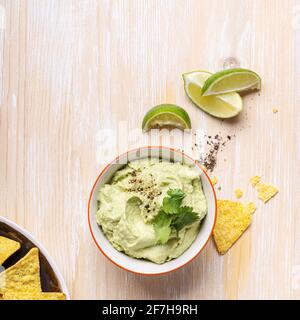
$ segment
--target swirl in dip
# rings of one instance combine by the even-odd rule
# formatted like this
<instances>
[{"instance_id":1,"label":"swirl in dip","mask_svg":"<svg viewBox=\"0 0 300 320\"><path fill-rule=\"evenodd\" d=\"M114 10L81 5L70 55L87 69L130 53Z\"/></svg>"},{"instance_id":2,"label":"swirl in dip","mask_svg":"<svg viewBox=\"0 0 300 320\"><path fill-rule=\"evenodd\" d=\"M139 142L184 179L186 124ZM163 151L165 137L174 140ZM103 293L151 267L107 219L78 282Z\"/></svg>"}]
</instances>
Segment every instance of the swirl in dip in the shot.
<instances>
[{"instance_id":1,"label":"swirl in dip","mask_svg":"<svg viewBox=\"0 0 300 320\"><path fill-rule=\"evenodd\" d=\"M150 260L155 263L160 264L178 257L189 248L197 236L199 231L201 222L207 213L207 202L203 191L199 174L194 168L182 163L174 163L157 159L143 159L130 162L123 168L115 173L109 184L105 184L100 190L98 196L98 210L96 216L97 222L112 245L118 250L134 258ZM170 189L180 189L186 194L181 205L192 207L197 214L200 219L178 231L173 229L166 243L162 244L158 241L153 222L161 207L164 199Z\"/></svg>"}]
</instances>

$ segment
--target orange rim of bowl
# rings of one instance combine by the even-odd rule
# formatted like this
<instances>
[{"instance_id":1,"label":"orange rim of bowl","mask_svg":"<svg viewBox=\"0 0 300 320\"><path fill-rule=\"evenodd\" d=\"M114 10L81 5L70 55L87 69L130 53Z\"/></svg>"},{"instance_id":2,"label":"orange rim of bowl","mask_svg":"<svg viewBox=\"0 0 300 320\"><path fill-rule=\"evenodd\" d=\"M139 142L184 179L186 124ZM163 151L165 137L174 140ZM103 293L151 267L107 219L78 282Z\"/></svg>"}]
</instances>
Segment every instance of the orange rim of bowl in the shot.
<instances>
[{"instance_id":1,"label":"orange rim of bowl","mask_svg":"<svg viewBox=\"0 0 300 320\"><path fill-rule=\"evenodd\" d=\"M119 155L107 165L104 168L100 173L97 178L90 193L88 204L88 221L90 232L95 243L98 248L105 257L114 264L118 267L124 270L132 273L141 275L146 276L157 276L173 272L184 267L198 257L207 244L212 235L216 223L217 213L217 200L215 190L212 183L210 178L206 172L198 162L183 152L179 150L173 148L161 146L148 146L146 147L141 147L130 150ZM101 177L111 165L119 159L127 154L141 150L145 150L153 148L164 149L172 152L176 152L189 159L204 173L208 180L212 189L215 203L215 213L214 222L212 228L208 237L206 241L196 254L189 260L181 265L173 269L166 271L158 273L143 273L128 269L119 264L106 254L97 241L91 226L90 209L91 200L95 189L98 182Z\"/></svg>"}]
</instances>

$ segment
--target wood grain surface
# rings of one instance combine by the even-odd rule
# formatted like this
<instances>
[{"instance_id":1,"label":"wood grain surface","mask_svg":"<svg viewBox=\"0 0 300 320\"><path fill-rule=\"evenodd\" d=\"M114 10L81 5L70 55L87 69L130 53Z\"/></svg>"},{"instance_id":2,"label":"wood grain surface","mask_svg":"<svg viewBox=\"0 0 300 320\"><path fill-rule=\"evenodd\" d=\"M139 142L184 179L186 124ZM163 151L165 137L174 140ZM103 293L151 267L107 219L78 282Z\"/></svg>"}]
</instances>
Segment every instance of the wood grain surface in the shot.
<instances>
[{"instance_id":1,"label":"wood grain surface","mask_svg":"<svg viewBox=\"0 0 300 320\"><path fill-rule=\"evenodd\" d=\"M62 271L73 298L80 299L197 299L300 298L300 183L299 105L300 99L300 1L284 0L28 0L0 0L0 214L26 228L46 246ZM199 257L186 267L172 274L158 277L146 277L129 274L111 264L96 248L89 233L87 218L88 197L94 181L104 164L118 153L135 146L142 146L149 143L149 137L140 131L141 120L151 106L165 102L176 103L185 107L192 119L194 130L200 138L205 134L235 135L218 156L218 163L214 173L219 179L218 198L234 199L234 189L238 187L245 191L242 201L254 201L258 207L251 227L225 256L219 256L212 240ZM220 121L207 115L190 103L184 92L181 73L199 69L214 71L222 69L227 58L234 58L237 64L257 71L264 81L261 92L246 96L244 112L236 120ZM267 204L261 203L249 183L249 178L256 174L262 175L263 180L277 186L281 192ZM177 138L166 139L163 132L151 139L165 139L164 145L177 145ZM193 150L185 150L196 157ZM280 110L275 115L273 108Z\"/></svg>"}]
</instances>

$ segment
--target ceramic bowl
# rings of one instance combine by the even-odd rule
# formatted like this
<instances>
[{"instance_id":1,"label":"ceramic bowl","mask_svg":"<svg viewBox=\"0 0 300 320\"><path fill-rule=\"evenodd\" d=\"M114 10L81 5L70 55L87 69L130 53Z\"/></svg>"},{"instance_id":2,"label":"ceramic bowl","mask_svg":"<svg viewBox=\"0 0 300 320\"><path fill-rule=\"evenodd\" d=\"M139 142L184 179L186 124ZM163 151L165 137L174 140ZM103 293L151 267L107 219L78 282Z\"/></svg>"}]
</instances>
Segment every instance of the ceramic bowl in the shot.
<instances>
[{"instance_id":1,"label":"ceramic bowl","mask_svg":"<svg viewBox=\"0 0 300 320\"><path fill-rule=\"evenodd\" d=\"M66 285L61 273L52 258L42 244L35 239L29 232L15 223L11 221L6 218L0 216L0 236L11 238L13 240L17 241L21 244L21 248L8 259L4 264L5 267L9 267L14 264L18 261L33 247L37 247L39 250L40 267L41 281L43 291L50 292L61 292L65 293L67 301L71 299Z\"/></svg>"},{"instance_id":2,"label":"ceramic bowl","mask_svg":"<svg viewBox=\"0 0 300 320\"><path fill-rule=\"evenodd\" d=\"M161 147L147 147L135 149L127 152L119 156L107 165L98 176L91 191L88 207L88 218L90 230L93 238L100 251L111 261L116 265L128 271L145 275L155 275L162 274L177 270L190 262L200 254L210 238L216 221L216 197L214 189L210 180L207 174L197 162L187 155L179 151L173 149L159 146ZM187 164L194 167L198 171L202 182L203 190L207 200L208 207L208 211L207 215L202 222L198 236L189 248L179 257L163 264L156 264L152 262L144 260L132 258L117 250L112 246L96 222L96 214L98 205L97 198L100 189L104 184L108 183L117 170L123 167L130 161L150 157L161 158L173 162L179 162Z\"/></svg>"}]
</instances>

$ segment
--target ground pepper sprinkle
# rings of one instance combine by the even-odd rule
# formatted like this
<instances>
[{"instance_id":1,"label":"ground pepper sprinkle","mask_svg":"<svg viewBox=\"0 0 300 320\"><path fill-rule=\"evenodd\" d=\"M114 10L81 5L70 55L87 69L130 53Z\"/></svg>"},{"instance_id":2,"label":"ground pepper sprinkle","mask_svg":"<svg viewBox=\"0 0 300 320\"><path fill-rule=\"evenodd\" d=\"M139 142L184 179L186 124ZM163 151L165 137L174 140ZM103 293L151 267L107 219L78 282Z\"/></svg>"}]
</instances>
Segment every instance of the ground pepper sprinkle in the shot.
<instances>
[{"instance_id":1,"label":"ground pepper sprinkle","mask_svg":"<svg viewBox=\"0 0 300 320\"><path fill-rule=\"evenodd\" d=\"M218 153L224 149L228 141L229 141L235 136L228 135L224 138L221 134L217 134L213 136L211 135L206 135L204 136L205 140L205 145L204 147L206 151L204 153L200 158L199 162L210 172L214 172L213 171L217 163L217 159ZM196 142L194 145L196 148L198 145Z\"/></svg>"}]
</instances>

